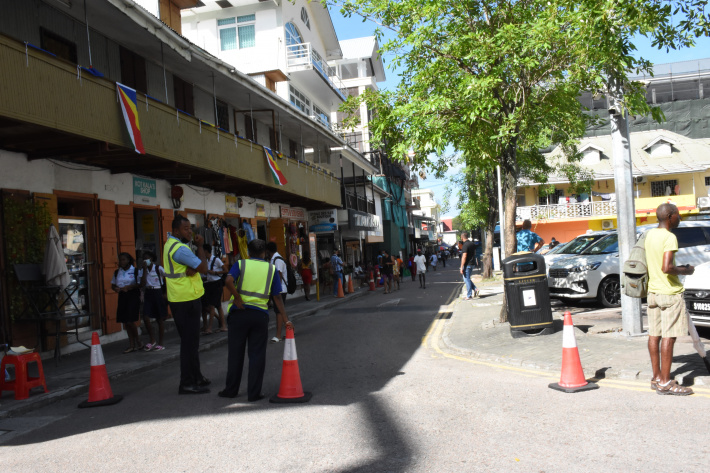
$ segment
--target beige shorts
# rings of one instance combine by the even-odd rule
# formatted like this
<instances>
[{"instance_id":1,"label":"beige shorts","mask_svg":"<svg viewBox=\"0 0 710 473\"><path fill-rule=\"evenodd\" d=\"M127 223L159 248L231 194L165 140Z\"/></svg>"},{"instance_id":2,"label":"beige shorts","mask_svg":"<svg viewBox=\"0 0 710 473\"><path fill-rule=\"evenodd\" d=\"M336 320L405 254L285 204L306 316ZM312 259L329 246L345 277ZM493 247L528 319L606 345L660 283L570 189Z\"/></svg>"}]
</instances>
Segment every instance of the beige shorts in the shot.
<instances>
[{"instance_id":1,"label":"beige shorts","mask_svg":"<svg viewBox=\"0 0 710 473\"><path fill-rule=\"evenodd\" d=\"M660 336L664 338L679 337L688 335L688 325L684 300L683 293L672 295L649 293L647 298L648 330L649 336Z\"/></svg>"}]
</instances>

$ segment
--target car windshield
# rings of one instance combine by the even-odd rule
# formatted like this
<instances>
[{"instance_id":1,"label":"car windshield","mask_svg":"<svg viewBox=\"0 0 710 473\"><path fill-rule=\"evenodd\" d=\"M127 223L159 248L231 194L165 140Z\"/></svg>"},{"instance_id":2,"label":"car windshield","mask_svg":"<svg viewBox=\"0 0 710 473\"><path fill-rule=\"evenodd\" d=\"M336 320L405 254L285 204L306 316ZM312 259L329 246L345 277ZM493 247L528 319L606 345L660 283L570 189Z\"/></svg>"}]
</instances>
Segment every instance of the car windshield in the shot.
<instances>
[{"instance_id":1,"label":"car windshield","mask_svg":"<svg viewBox=\"0 0 710 473\"><path fill-rule=\"evenodd\" d=\"M562 248L557 254L579 254L604 237L609 234L593 234L591 235L586 235L580 236L573 240Z\"/></svg>"},{"instance_id":2,"label":"car windshield","mask_svg":"<svg viewBox=\"0 0 710 473\"><path fill-rule=\"evenodd\" d=\"M545 254L554 254L562 252L562 251L569 243L561 243L563 244L559 244Z\"/></svg>"},{"instance_id":3,"label":"car windshield","mask_svg":"<svg viewBox=\"0 0 710 473\"><path fill-rule=\"evenodd\" d=\"M611 234L605 238L601 239L592 246L583 251L582 254L606 254L617 253L619 250L618 238L618 234Z\"/></svg>"}]
</instances>

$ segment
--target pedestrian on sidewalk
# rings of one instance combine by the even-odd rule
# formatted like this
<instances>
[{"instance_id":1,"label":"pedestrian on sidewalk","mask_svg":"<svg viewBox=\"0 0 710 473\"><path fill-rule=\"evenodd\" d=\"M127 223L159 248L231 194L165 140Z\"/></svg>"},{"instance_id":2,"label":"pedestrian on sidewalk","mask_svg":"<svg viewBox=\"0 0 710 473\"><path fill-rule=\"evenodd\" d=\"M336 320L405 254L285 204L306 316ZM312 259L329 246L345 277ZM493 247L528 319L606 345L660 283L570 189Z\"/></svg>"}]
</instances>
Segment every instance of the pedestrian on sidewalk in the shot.
<instances>
[{"instance_id":1,"label":"pedestrian on sidewalk","mask_svg":"<svg viewBox=\"0 0 710 473\"><path fill-rule=\"evenodd\" d=\"M226 324L224 314L222 307L223 283L222 275L228 272L221 259L212 254L212 246L206 243L202 246L206 255L210 255L208 261L208 270L207 274L203 276L203 281L205 293L202 298L203 320L203 325L202 334L208 335L212 333L212 327L216 312L219 325L218 332L227 332Z\"/></svg>"},{"instance_id":2,"label":"pedestrian on sidewalk","mask_svg":"<svg viewBox=\"0 0 710 473\"><path fill-rule=\"evenodd\" d=\"M446 266L446 261L448 257L449 253L448 250L443 250L445 251L441 252L441 258L442 264L445 269Z\"/></svg>"},{"instance_id":3,"label":"pedestrian on sidewalk","mask_svg":"<svg viewBox=\"0 0 710 473\"><path fill-rule=\"evenodd\" d=\"M342 285L344 281L343 276L343 262L339 255L340 255L340 251L336 248L330 260L331 267L333 276L333 294L336 298L338 294L338 280Z\"/></svg>"},{"instance_id":4,"label":"pedestrian on sidewalk","mask_svg":"<svg viewBox=\"0 0 710 473\"><path fill-rule=\"evenodd\" d=\"M228 362L225 388L217 394L221 397L230 398L237 397L240 385L246 351L249 359L249 367L247 383L247 401L254 402L263 399L262 387L266 363L266 355L269 316L268 305L270 297L276 307L276 313L284 317L286 327L294 326L288 319L283 303L281 279L275 267L266 260L266 243L258 238L248 242L249 259L239 261L232 266L226 281L226 286L233 298L228 313Z\"/></svg>"},{"instance_id":5,"label":"pedestrian on sidewalk","mask_svg":"<svg viewBox=\"0 0 710 473\"><path fill-rule=\"evenodd\" d=\"M388 294L392 292L393 284L393 269L394 263L393 259L386 250L383 250L381 257L381 269L382 275L384 279L385 287L384 294Z\"/></svg>"},{"instance_id":6,"label":"pedestrian on sidewalk","mask_svg":"<svg viewBox=\"0 0 710 473\"><path fill-rule=\"evenodd\" d=\"M433 271L437 271L436 270L438 262L438 256L437 252L433 252L430 258L431 266L433 269Z\"/></svg>"},{"instance_id":7,"label":"pedestrian on sidewalk","mask_svg":"<svg viewBox=\"0 0 710 473\"><path fill-rule=\"evenodd\" d=\"M649 331L648 346L653 372L651 387L656 389L658 394L669 395L689 395L694 393L691 388L679 385L676 381L669 378L673 356L674 345L677 337L688 335L688 326L683 295L684 288L677 275L693 275L694 269L693 265L675 266L675 254L678 249L677 237L670 231L678 227L681 219L677 206L666 202L657 208L658 227L648 231L645 241L646 259L649 277L648 288L648 306L647 310Z\"/></svg>"},{"instance_id":8,"label":"pedestrian on sidewalk","mask_svg":"<svg viewBox=\"0 0 710 473\"><path fill-rule=\"evenodd\" d=\"M208 270L205 252L203 248L204 240L200 234L194 236L194 243L197 248L197 255L193 254L188 245L192 236L190 220L178 214L172 222L172 234L164 245L163 260L166 265L166 280L168 300L177 331L180 337L180 377L179 394L202 394L211 392L207 387L211 382L201 374L199 355L199 341L202 310L201 298L204 293L204 288L200 274L206 274Z\"/></svg>"},{"instance_id":9,"label":"pedestrian on sidewalk","mask_svg":"<svg viewBox=\"0 0 710 473\"><path fill-rule=\"evenodd\" d=\"M313 264L309 253L304 253L301 263L300 267L301 271L300 272L303 283L303 287L305 298L305 300L310 301L309 296L312 282L313 272Z\"/></svg>"},{"instance_id":10,"label":"pedestrian on sidewalk","mask_svg":"<svg viewBox=\"0 0 710 473\"><path fill-rule=\"evenodd\" d=\"M392 274L391 291L394 291L395 284L397 286L397 290L400 290L400 268L399 259L393 255L390 256L392 263Z\"/></svg>"},{"instance_id":11,"label":"pedestrian on sidewalk","mask_svg":"<svg viewBox=\"0 0 710 473\"><path fill-rule=\"evenodd\" d=\"M426 257L422 253L421 248L417 248L417 256L415 256L413 261L416 268L416 272L419 276L420 288L426 289L425 272L426 274Z\"/></svg>"},{"instance_id":12,"label":"pedestrian on sidewalk","mask_svg":"<svg viewBox=\"0 0 710 473\"><path fill-rule=\"evenodd\" d=\"M414 256L411 252L409 255L408 264L408 269L409 267L412 282L414 282L416 277L417 269L416 263L414 261Z\"/></svg>"},{"instance_id":13,"label":"pedestrian on sidewalk","mask_svg":"<svg viewBox=\"0 0 710 473\"><path fill-rule=\"evenodd\" d=\"M475 254L476 250L476 246L473 242L469 240L469 232L462 232L462 239L463 243L461 251L461 259L460 272L462 275L466 288L467 294L464 300L471 300L473 296L478 297L479 292L471 278L473 268L476 263L476 258Z\"/></svg>"},{"instance_id":14,"label":"pedestrian on sidewalk","mask_svg":"<svg viewBox=\"0 0 710 473\"><path fill-rule=\"evenodd\" d=\"M279 298L283 301L280 306L276 304L274 299L272 302L275 312L276 318L276 335L271 339L271 343L277 343L283 339L281 335L285 325L285 314L281 314L279 307L285 306L287 294L287 286L288 276L286 263L283 257L277 252L277 244L271 241L266 244L266 256L269 260L271 264L275 266L282 290L281 294L275 298Z\"/></svg>"},{"instance_id":15,"label":"pedestrian on sidewalk","mask_svg":"<svg viewBox=\"0 0 710 473\"><path fill-rule=\"evenodd\" d=\"M124 252L119 254L119 268L115 271L111 282L111 286L114 291L118 292L118 301L116 321L123 324L128 335L129 343L129 347L122 352L126 354L141 350L144 348L140 340L136 323L139 322L140 304L140 292L134 258L128 253Z\"/></svg>"},{"instance_id":16,"label":"pedestrian on sidewalk","mask_svg":"<svg viewBox=\"0 0 710 473\"><path fill-rule=\"evenodd\" d=\"M144 324L150 338L150 343L145 345L145 351L159 351L164 350L164 335L165 329L164 322L167 317L167 307L165 279L165 273L163 268L156 263L157 257L151 250L143 250L142 255L144 259L143 263L143 267L139 272L139 276L140 284L144 291L143 312ZM151 319L157 320L158 330L157 343Z\"/></svg>"}]
</instances>

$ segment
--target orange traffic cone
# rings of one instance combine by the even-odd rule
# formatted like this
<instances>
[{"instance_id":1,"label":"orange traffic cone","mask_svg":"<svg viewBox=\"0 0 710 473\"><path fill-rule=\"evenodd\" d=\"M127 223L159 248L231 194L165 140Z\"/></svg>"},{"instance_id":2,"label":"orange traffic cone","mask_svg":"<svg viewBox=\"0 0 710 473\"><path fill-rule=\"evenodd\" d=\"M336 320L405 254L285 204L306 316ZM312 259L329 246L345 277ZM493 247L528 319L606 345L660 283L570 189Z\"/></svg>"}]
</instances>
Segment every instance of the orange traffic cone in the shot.
<instances>
[{"instance_id":1,"label":"orange traffic cone","mask_svg":"<svg viewBox=\"0 0 710 473\"><path fill-rule=\"evenodd\" d=\"M578 392L600 388L597 384L586 381L582 367L575 335L571 314L568 310L564 315L563 340L562 368L560 382L550 384L549 387L553 389L569 393Z\"/></svg>"},{"instance_id":2,"label":"orange traffic cone","mask_svg":"<svg viewBox=\"0 0 710 473\"><path fill-rule=\"evenodd\" d=\"M338 279L338 283L337 298L344 298L343 286L342 281L339 277Z\"/></svg>"},{"instance_id":3,"label":"orange traffic cone","mask_svg":"<svg viewBox=\"0 0 710 473\"><path fill-rule=\"evenodd\" d=\"M113 394L110 385L98 333L94 332L92 336L90 378L89 393L88 400L83 402L78 405L79 408L105 406L115 404L122 400L123 396Z\"/></svg>"},{"instance_id":4,"label":"orange traffic cone","mask_svg":"<svg viewBox=\"0 0 710 473\"><path fill-rule=\"evenodd\" d=\"M376 291L374 276L374 275L373 271L370 271L369 284L369 291Z\"/></svg>"},{"instance_id":5,"label":"orange traffic cone","mask_svg":"<svg viewBox=\"0 0 710 473\"><path fill-rule=\"evenodd\" d=\"M349 276L348 280L348 284L347 286L349 295L354 293L354 289L352 279L353 279L352 276Z\"/></svg>"},{"instance_id":6,"label":"orange traffic cone","mask_svg":"<svg viewBox=\"0 0 710 473\"><path fill-rule=\"evenodd\" d=\"M304 403L309 401L313 395L309 392L304 392L302 386L298 364L296 347L293 327L287 325L286 333L281 381L279 392L270 398L270 403Z\"/></svg>"}]
</instances>

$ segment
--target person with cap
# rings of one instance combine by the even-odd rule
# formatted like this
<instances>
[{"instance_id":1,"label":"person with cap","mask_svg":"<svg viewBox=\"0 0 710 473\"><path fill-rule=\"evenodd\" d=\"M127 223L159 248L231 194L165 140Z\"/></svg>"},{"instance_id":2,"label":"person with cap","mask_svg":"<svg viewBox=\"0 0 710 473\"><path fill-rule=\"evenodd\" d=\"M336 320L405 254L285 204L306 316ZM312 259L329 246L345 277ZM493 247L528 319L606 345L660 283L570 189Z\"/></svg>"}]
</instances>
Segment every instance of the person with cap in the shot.
<instances>
[{"instance_id":1,"label":"person with cap","mask_svg":"<svg viewBox=\"0 0 710 473\"><path fill-rule=\"evenodd\" d=\"M207 387L211 382L201 374L199 352L199 341L202 310L201 298L204 293L203 283L200 274L206 274L208 270L205 252L203 248L204 240L201 235L195 235L194 242L197 247L197 255L193 254L188 245L192 236L192 229L189 219L177 214L172 223L172 234L164 245L163 260L166 264L165 273L168 300L177 331L180 337L180 377L179 394L199 394L210 393Z\"/></svg>"},{"instance_id":2,"label":"person with cap","mask_svg":"<svg viewBox=\"0 0 710 473\"><path fill-rule=\"evenodd\" d=\"M258 401L266 397L262 392L263 381L266 364L266 352L268 340L268 327L269 319L268 302L271 297L278 312L285 320L286 327L293 327L287 316L281 296L283 284L276 268L266 260L266 243L258 238L248 242L248 251L249 259L239 261L233 265L228 274L225 285L232 297L228 313L228 355L225 388L217 394L221 397L230 398L237 397L240 385L246 351L249 359L249 367L247 383L247 401L252 402Z\"/></svg>"},{"instance_id":3,"label":"person with cap","mask_svg":"<svg viewBox=\"0 0 710 473\"><path fill-rule=\"evenodd\" d=\"M343 271L343 262L339 255L340 253L339 249L335 248L330 260L332 270L333 278L333 294L336 298L338 294L338 280L342 284L344 284Z\"/></svg>"},{"instance_id":4,"label":"person with cap","mask_svg":"<svg viewBox=\"0 0 710 473\"><path fill-rule=\"evenodd\" d=\"M460 273L462 275L466 288L467 294L464 300L471 300L474 295L478 297L478 290L472 280L471 277L472 272L476 259L475 253L476 249L474 242L470 241L468 232L462 232L462 241L464 242L462 247Z\"/></svg>"},{"instance_id":5,"label":"person with cap","mask_svg":"<svg viewBox=\"0 0 710 473\"><path fill-rule=\"evenodd\" d=\"M416 267L416 271L419 277L420 288L426 289L426 281L425 277L426 271L426 262L427 264L426 258L422 253L421 248L417 248L417 256L415 256L413 262Z\"/></svg>"},{"instance_id":6,"label":"person with cap","mask_svg":"<svg viewBox=\"0 0 710 473\"><path fill-rule=\"evenodd\" d=\"M554 238L556 237L552 237L548 247L550 249L552 249L558 245L560 243Z\"/></svg>"},{"instance_id":7,"label":"person with cap","mask_svg":"<svg viewBox=\"0 0 710 473\"><path fill-rule=\"evenodd\" d=\"M278 252L276 242L269 241L271 242L266 243L266 257L276 269L281 282L282 290L281 294L277 297L281 297L284 307L287 299L287 288L288 274L286 261ZM279 343L282 339L281 333L282 333L285 322L284 318L279 311L278 306L273 302L276 318L276 332L275 336L271 338L270 343Z\"/></svg>"}]
</instances>

